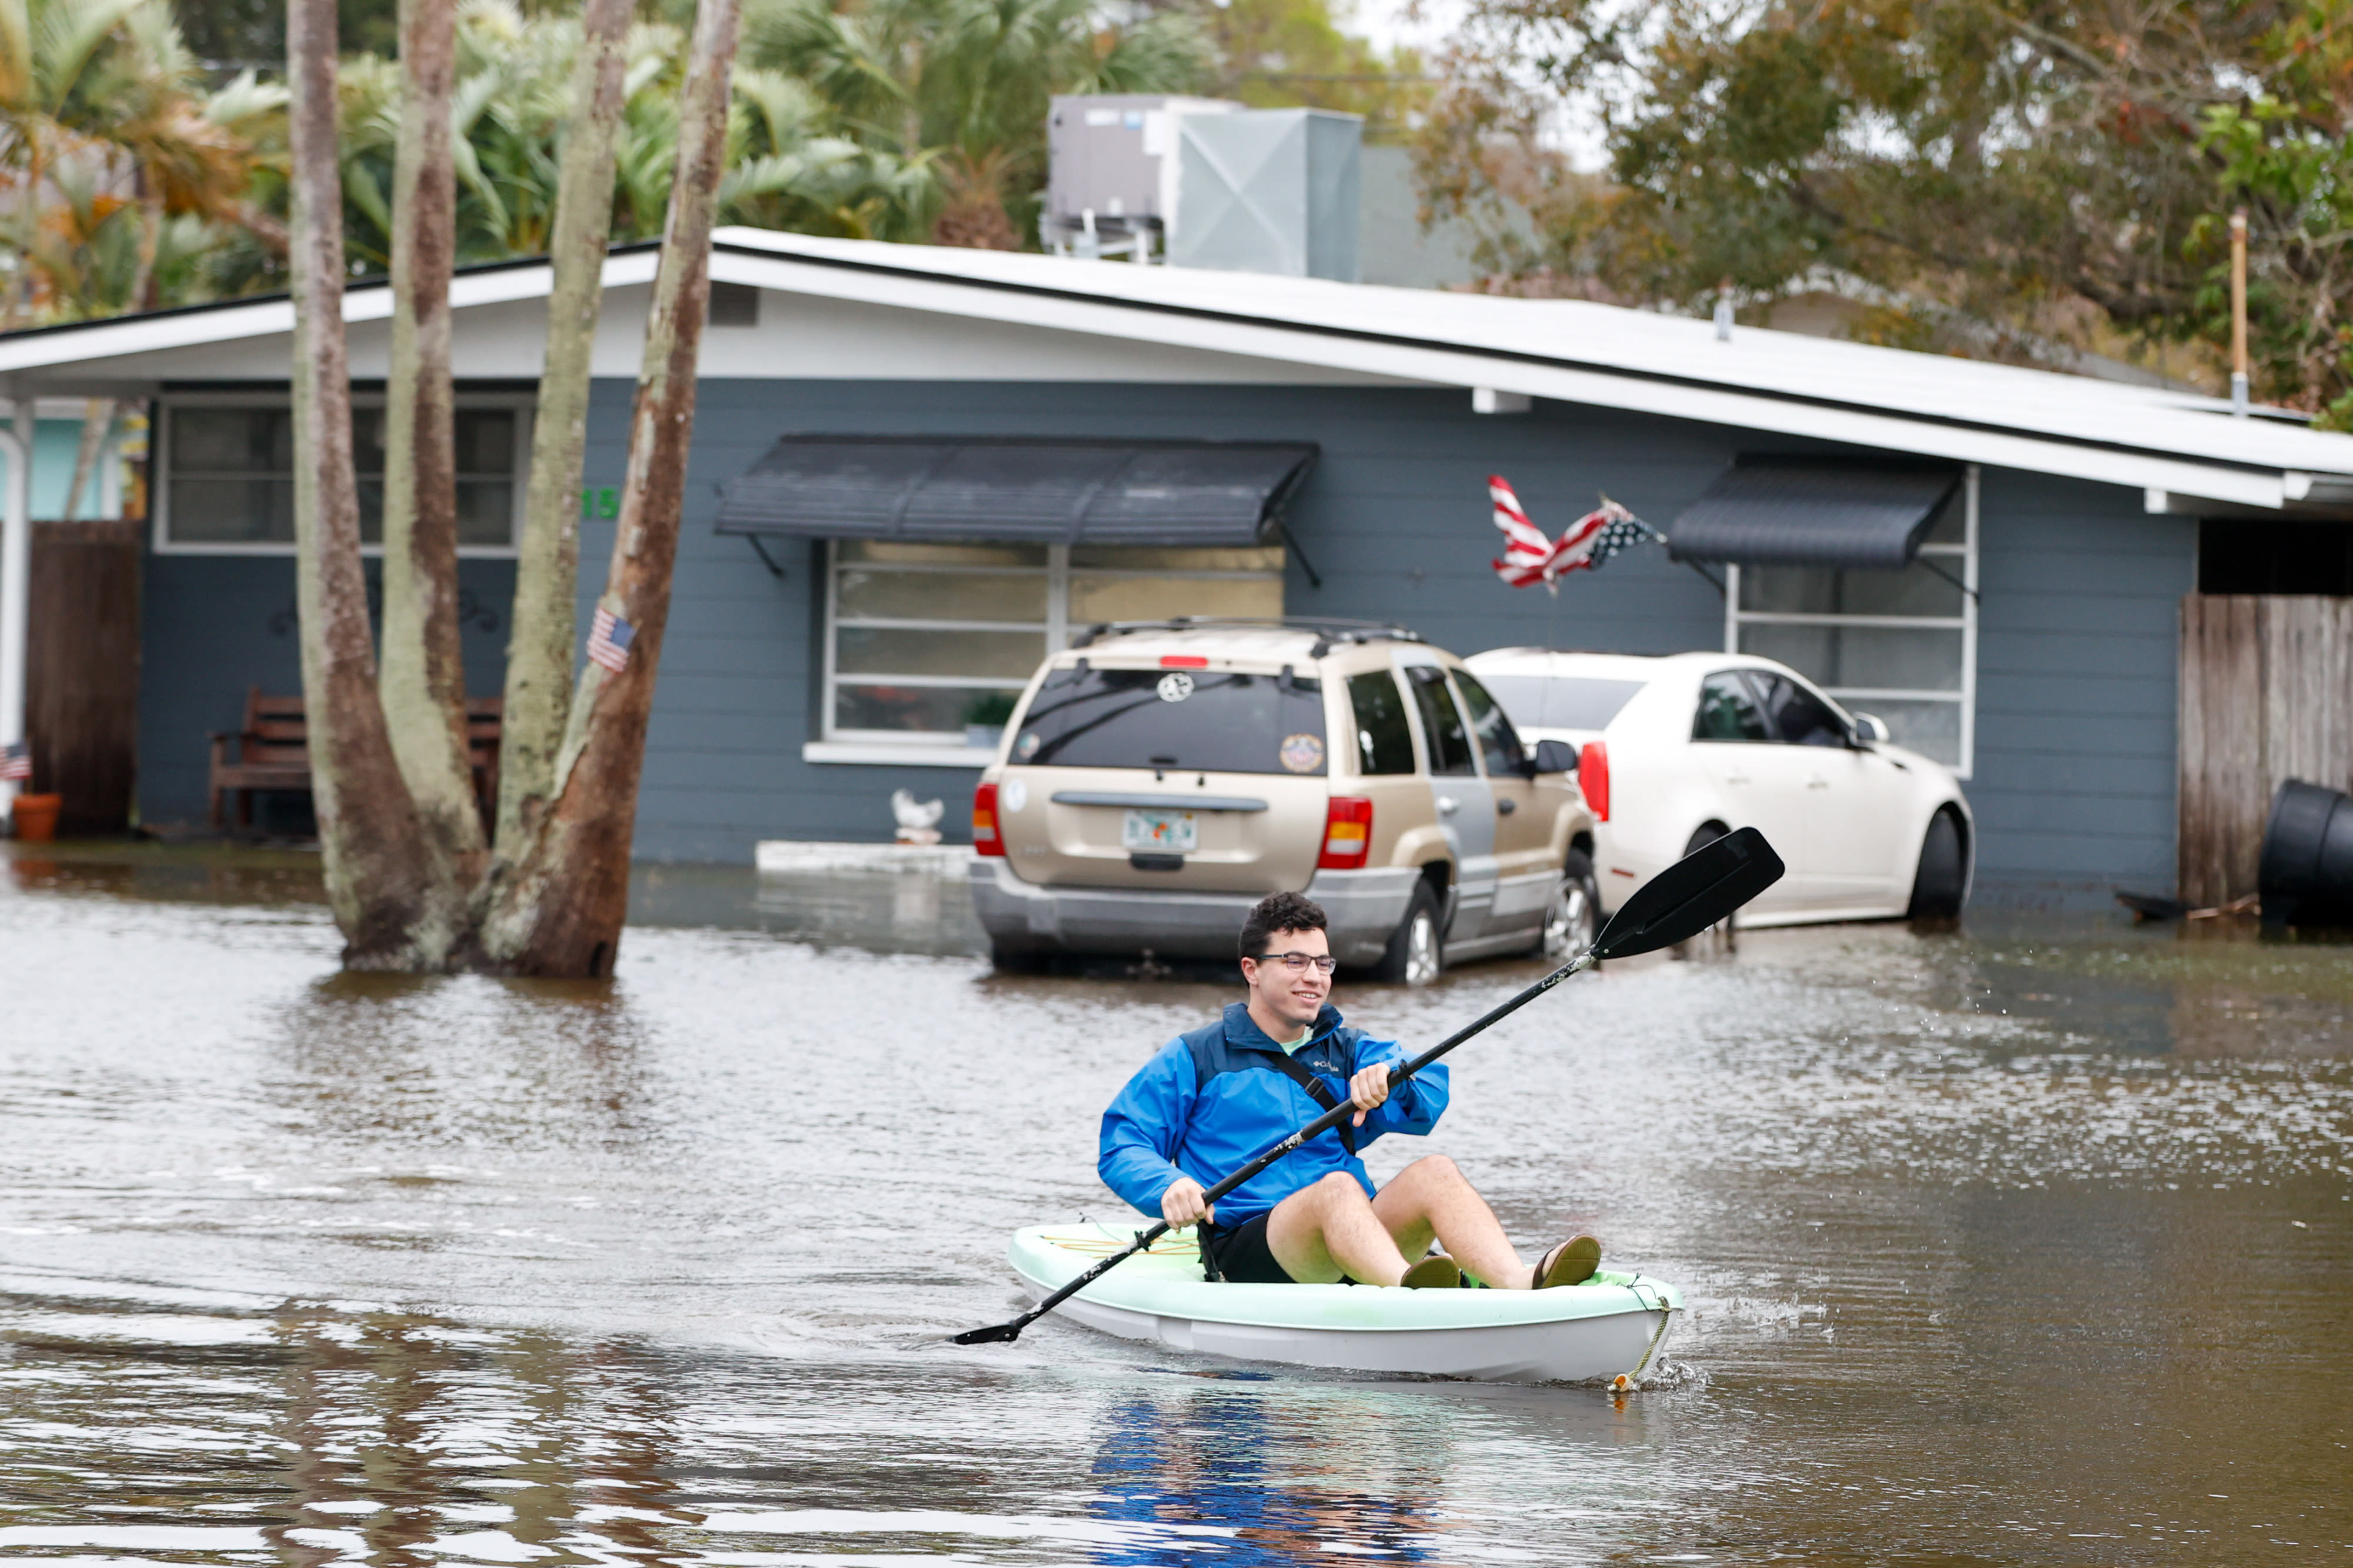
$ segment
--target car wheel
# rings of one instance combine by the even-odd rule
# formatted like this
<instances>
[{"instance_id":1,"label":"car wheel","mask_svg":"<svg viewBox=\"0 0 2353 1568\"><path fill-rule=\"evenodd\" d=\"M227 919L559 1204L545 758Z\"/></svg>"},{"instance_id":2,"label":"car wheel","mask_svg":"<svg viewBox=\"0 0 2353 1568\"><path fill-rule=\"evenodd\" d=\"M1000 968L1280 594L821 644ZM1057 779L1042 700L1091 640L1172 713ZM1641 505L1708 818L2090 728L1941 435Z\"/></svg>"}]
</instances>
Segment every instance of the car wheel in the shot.
<instances>
[{"instance_id":1,"label":"car wheel","mask_svg":"<svg viewBox=\"0 0 2353 1568\"><path fill-rule=\"evenodd\" d=\"M1050 955L1037 951L1016 949L992 942L990 949L991 963L997 973L1026 975L1043 974L1051 967Z\"/></svg>"},{"instance_id":2,"label":"car wheel","mask_svg":"<svg viewBox=\"0 0 2353 1568\"><path fill-rule=\"evenodd\" d=\"M1712 843L1727 836L1730 830L1720 823L1711 821L1695 829L1688 840L1683 854L1687 857ZM1736 910L1723 921L1709 929L1709 932L1719 933L1727 943L1732 940L1738 917ZM1680 954L1687 950L1678 943L1675 951Z\"/></svg>"},{"instance_id":3,"label":"car wheel","mask_svg":"<svg viewBox=\"0 0 2353 1568\"><path fill-rule=\"evenodd\" d=\"M1401 923L1390 938L1374 976L1377 979L1418 986L1427 985L1438 979L1444 966L1438 898L1426 879L1417 886Z\"/></svg>"},{"instance_id":4,"label":"car wheel","mask_svg":"<svg viewBox=\"0 0 2353 1568\"><path fill-rule=\"evenodd\" d=\"M1931 820L1925 837L1907 912L1910 920L1956 920L1961 912L1967 882L1967 867L1961 831L1953 812L1940 809Z\"/></svg>"},{"instance_id":5,"label":"car wheel","mask_svg":"<svg viewBox=\"0 0 2353 1568\"><path fill-rule=\"evenodd\" d=\"M1598 933L1599 919L1598 885L1589 856L1573 849L1567 857L1561 879L1546 911L1538 952L1548 963L1563 963L1591 945Z\"/></svg>"}]
</instances>

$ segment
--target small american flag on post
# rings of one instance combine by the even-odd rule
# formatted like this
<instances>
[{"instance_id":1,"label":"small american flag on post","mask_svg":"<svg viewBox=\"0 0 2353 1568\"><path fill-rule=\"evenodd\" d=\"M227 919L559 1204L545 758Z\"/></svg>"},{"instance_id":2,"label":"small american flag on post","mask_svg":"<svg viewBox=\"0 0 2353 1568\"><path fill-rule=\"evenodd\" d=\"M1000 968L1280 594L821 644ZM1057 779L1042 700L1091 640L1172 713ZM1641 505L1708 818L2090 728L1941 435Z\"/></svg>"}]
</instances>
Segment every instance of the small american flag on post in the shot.
<instances>
[{"instance_id":1,"label":"small american flag on post","mask_svg":"<svg viewBox=\"0 0 2353 1568\"><path fill-rule=\"evenodd\" d=\"M28 781L32 774L32 761L28 742L20 741L0 749L0 781Z\"/></svg>"},{"instance_id":2,"label":"small american flag on post","mask_svg":"<svg viewBox=\"0 0 2353 1568\"><path fill-rule=\"evenodd\" d=\"M1489 483L1495 526L1506 535L1505 555L1492 564L1503 581L1515 587L1541 584L1556 595L1559 576L1577 570L1593 570L1630 545L1662 537L1620 505L1604 498L1602 505L1569 525L1556 542L1529 521L1510 485L1499 476L1491 476Z\"/></svg>"},{"instance_id":3,"label":"small american flag on post","mask_svg":"<svg viewBox=\"0 0 2353 1568\"><path fill-rule=\"evenodd\" d=\"M586 650L587 659L617 675L626 668L636 633L632 625L600 605L595 612Z\"/></svg>"}]
</instances>

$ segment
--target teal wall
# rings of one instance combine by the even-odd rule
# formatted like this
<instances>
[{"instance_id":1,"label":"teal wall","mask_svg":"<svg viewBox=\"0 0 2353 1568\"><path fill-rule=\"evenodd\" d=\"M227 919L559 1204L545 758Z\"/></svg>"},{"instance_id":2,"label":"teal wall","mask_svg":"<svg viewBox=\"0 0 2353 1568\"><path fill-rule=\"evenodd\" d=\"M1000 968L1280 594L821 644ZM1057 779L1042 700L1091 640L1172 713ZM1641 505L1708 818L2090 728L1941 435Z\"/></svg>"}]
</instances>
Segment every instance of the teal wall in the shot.
<instances>
[{"instance_id":1,"label":"teal wall","mask_svg":"<svg viewBox=\"0 0 2353 1568\"><path fill-rule=\"evenodd\" d=\"M37 521L51 521L63 517L83 427L81 420L37 419L32 468L32 516ZM87 520L99 516L102 490L101 477L95 465L76 516ZM0 454L0 486L7 483L7 458Z\"/></svg>"}]
</instances>

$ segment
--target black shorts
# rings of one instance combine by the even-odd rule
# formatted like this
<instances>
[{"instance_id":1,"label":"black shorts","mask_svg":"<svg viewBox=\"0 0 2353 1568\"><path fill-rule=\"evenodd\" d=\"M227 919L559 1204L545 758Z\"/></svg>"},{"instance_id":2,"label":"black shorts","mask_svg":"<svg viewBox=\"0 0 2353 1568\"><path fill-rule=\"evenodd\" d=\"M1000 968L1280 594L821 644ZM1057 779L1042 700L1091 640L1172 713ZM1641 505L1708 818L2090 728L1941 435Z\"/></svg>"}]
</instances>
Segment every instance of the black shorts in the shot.
<instances>
[{"instance_id":1,"label":"black shorts","mask_svg":"<svg viewBox=\"0 0 2353 1568\"><path fill-rule=\"evenodd\" d=\"M1263 1212L1232 1229L1207 1224L1200 1227L1204 1250L1216 1262L1219 1277L1236 1283L1296 1283L1273 1257L1266 1240L1269 1214Z\"/></svg>"}]
</instances>

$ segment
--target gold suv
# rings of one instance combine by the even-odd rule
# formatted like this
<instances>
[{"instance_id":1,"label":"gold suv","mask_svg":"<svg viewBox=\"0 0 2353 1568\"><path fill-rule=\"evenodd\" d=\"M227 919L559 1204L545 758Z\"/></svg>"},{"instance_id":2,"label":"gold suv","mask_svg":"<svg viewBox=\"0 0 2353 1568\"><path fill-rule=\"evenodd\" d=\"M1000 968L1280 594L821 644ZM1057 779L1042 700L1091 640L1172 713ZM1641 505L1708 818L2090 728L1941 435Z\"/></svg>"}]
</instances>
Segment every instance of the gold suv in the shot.
<instances>
[{"instance_id":1,"label":"gold suv","mask_svg":"<svg viewBox=\"0 0 2353 1568\"><path fill-rule=\"evenodd\" d=\"M1095 626L1033 675L975 796L973 900L1000 968L1029 969L1057 952L1229 958L1246 910L1269 891L1303 890L1328 912L1332 950L1344 964L1409 984L1428 984L1450 962L1515 952L1565 957L1592 938L1598 906L1591 858L1593 822L1574 776L1575 754L1558 742L1525 748L1500 706L1459 659L1398 627L1352 623L1180 621Z\"/></svg>"}]
</instances>

